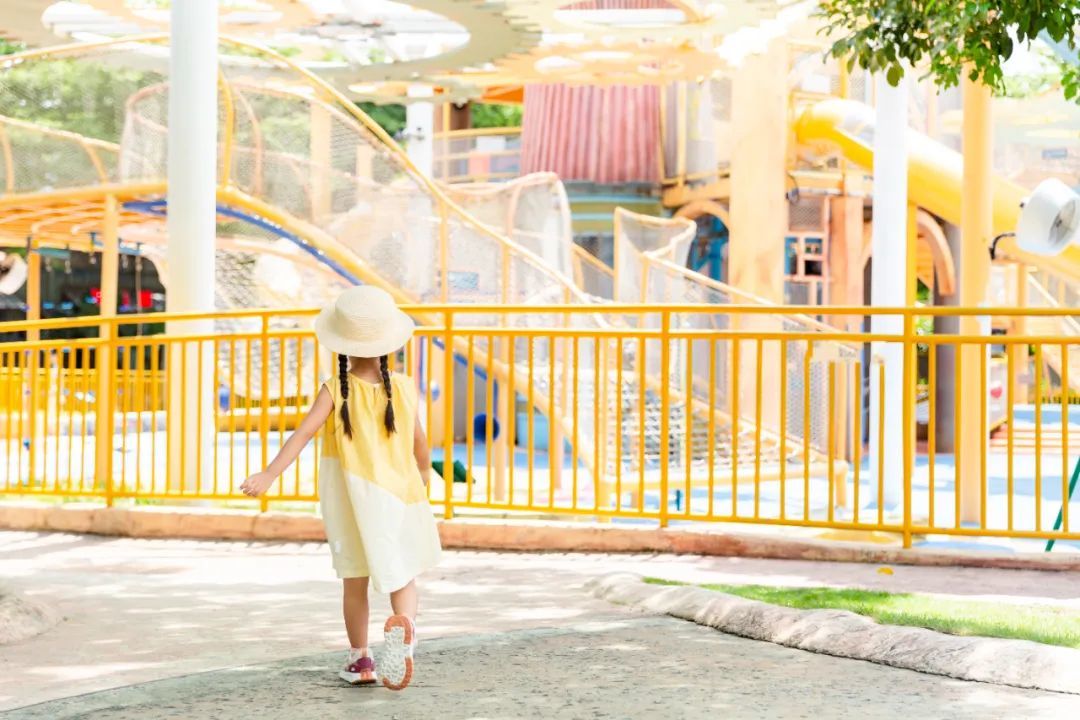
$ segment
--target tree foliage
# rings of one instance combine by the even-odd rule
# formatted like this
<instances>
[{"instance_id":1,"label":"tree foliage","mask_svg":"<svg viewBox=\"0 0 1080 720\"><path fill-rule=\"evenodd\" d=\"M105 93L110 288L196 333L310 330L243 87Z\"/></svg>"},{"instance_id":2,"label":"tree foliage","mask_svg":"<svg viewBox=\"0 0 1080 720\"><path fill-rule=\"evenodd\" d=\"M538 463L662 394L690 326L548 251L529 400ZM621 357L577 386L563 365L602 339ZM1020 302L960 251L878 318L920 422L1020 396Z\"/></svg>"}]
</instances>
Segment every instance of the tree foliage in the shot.
<instances>
[{"instance_id":1,"label":"tree foliage","mask_svg":"<svg viewBox=\"0 0 1080 720\"><path fill-rule=\"evenodd\" d=\"M1080 104L1080 65L1066 65L1063 70L1061 81L1065 98L1071 100Z\"/></svg>"},{"instance_id":2,"label":"tree foliage","mask_svg":"<svg viewBox=\"0 0 1080 720\"><path fill-rule=\"evenodd\" d=\"M482 103L472 103L471 108L471 123L473 128L486 128L517 127L521 126L523 114L521 106L512 104Z\"/></svg>"},{"instance_id":3,"label":"tree foliage","mask_svg":"<svg viewBox=\"0 0 1080 720\"><path fill-rule=\"evenodd\" d=\"M856 65L872 72L884 72L889 82L895 86L903 75L905 66L926 66L930 77L939 85L946 88L956 86L963 77L982 81L999 93L1006 89L1002 65L1012 54L1016 43L1030 43L1042 32L1074 49L1078 45L1077 26L1080 21L1080 0L822 0L818 13L826 21L822 33L836 38L829 49L831 56L847 59L850 68ZM1080 68L1068 67L1063 80L1066 96L1076 99Z\"/></svg>"},{"instance_id":4,"label":"tree foliage","mask_svg":"<svg viewBox=\"0 0 1080 720\"><path fill-rule=\"evenodd\" d=\"M398 104L378 104L371 102L361 102L357 105L375 122L392 137L398 136L406 127L406 109L404 105Z\"/></svg>"}]
</instances>

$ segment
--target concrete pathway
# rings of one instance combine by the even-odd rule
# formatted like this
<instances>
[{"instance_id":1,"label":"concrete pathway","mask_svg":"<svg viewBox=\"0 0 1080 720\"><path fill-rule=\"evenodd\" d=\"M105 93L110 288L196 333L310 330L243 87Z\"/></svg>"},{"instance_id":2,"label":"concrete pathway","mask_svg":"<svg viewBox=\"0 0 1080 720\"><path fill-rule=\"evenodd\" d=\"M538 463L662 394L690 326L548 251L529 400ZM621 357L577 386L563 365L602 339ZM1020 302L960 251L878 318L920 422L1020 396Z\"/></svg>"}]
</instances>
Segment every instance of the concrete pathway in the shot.
<instances>
[{"instance_id":1,"label":"concrete pathway","mask_svg":"<svg viewBox=\"0 0 1080 720\"><path fill-rule=\"evenodd\" d=\"M894 568L895 575L879 575L874 566L696 557L447 553L445 563L422 580L423 656L417 686L402 694L342 687L333 676L344 642L339 613L339 590L323 545L142 540L31 533L0 533L0 581L12 590L56 607L67 619L43 636L0 647L0 710L19 708L5 718L240 718L356 717L356 710L376 710L381 717L422 718L435 709L446 718L906 717L1053 718L1080 717L1080 698L962 682L744 640L678 620L631 614L588 596L581 586L597 574L620 570L696 582L769 582L775 584L837 584L993 597L1018 602L1077 604L1076 578L1052 573L936 568ZM386 598L375 599L374 619L387 613Z\"/></svg>"}]
</instances>

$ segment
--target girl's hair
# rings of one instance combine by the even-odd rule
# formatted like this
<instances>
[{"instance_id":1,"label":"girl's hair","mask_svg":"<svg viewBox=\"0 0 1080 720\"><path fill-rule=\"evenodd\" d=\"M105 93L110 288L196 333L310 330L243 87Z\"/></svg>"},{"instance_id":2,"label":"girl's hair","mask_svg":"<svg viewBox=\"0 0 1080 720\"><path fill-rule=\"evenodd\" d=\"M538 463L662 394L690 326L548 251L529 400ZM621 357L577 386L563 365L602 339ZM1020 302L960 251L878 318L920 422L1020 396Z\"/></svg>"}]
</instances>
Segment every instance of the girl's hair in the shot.
<instances>
[{"instance_id":1,"label":"girl's hair","mask_svg":"<svg viewBox=\"0 0 1080 720\"><path fill-rule=\"evenodd\" d=\"M388 356L385 355L380 357L379 363L383 386L387 396L387 403L384 418L384 424L388 434L392 434L396 431L394 414L392 402L392 389L388 364Z\"/></svg>"},{"instance_id":2,"label":"girl's hair","mask_svg":"<svg viewBox=\"0 0 1080 720\"><path fill-rule=\"evenodd\" d=\"M341 420L345 436L351 438L352 434L352 427L348 409L348 384L349 362L347 355L338 355L339 379L341 393L343 402L340 412ZM382 384L387 396L387 404L384 417L384 424L388 434L396 433L395 421L392 400L392 389L387 356L381 356L379 361Z\"/></svg>"},{"instance_id":3,"label":"girl's hair","mask_svg":"<svg viewBox=\"0 0 1080 720\"><path fill-rule=\"evenodd\" d=\"M347 355L338 355L339 377L340 389L343 402L340 410L340 414L345 436L351 438L352 434L352 427L348 409L348 384L349 362Z\"/></svg>"}]
</instances>

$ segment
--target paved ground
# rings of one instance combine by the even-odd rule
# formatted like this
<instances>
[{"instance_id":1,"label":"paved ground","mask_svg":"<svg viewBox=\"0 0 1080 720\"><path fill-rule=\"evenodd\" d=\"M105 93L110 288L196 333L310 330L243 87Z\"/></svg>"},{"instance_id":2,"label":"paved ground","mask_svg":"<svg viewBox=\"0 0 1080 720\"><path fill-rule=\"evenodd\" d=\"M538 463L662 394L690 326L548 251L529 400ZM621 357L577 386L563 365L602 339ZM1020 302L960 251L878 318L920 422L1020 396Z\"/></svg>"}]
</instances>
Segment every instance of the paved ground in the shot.
<instances>
[{"instance_id":1,"label":"paved ground","mask_svg":"<svg viewBox=\"0 0 1080 720\"><path fill-rule=\"evenodd\" d=\"M538 629L427 642L419 661L419 681L404 693L345 687L334 678L338 656L325 654L172 679L49 703L10 713L9 720L71 720L97 717L121 720L258 717L262 720L309 718L331 720L360 717L415 718L534 718L577 720L584 718L923 718L1067 718L1069 710L1060 697L960 682L798 651L728 636L697 625L668 618L631 618L562 629ZM1078 698L1071 709L1080 710Z\"/></svg>"},{"instance_id":2,"label":"paved ground","mask_svg":"<svg viewBox=\"0 0 1080 720\"><path fill-rule=\"evenodd\" d=\"M0 648L0 710L22 707L4 718L338 718L372 710L379 717L418 718L436 712L446 718L596 717L869 718L1080 718L1080 698L962 682L739 639L674 619L632 615L587 596L580 587L595 574L622 569L680 580L788 584L843 584L994 597L1011 601L1077 605L1076 578L1052 573L896 567L894 575L879 575L873 566L693 557L534 555L449 552L443 565L424 579L421 618L423 653L417 686L402 694L342 687L333 676L343 644L337 587L323 545L138 540L27 533L0 533L0 581L12 589L57 607L67 620L43 636ZM377 598L375 617L385 614L386 598Z\"/></svg>"}]
</instances>

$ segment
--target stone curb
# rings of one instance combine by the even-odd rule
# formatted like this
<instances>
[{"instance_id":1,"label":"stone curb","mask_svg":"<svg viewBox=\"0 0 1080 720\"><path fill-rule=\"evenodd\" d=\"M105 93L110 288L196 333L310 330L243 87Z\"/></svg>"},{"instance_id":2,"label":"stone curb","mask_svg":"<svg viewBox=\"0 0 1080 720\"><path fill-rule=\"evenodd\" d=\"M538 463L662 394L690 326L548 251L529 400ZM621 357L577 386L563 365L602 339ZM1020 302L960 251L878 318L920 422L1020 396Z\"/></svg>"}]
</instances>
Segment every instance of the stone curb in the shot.
<instances>
[{"instance_id":1,"label":"stone curb","mask_svg":"<svg viewBox=\"0 0 1080 720\"><path fill-rule=\"evenodd\" d=\"M61 616L50 607L18 595L0 590L0 646L25 640L48 631L61 620Z\"/></svg>"},{"instance_id":2,"label":"stone curb","mask_svg":"<svg viewBox=\"0 0 1080 720\"><path fill-rule=\"evenodd\" d=\"M594 596L641 611L660 613L706 625L726 633L818 653L866 661L958 679L1080 695L1080 651L1022 640L954 636L921 628L886 625L844 610L803 610L783 607L692 586L663 586L646 584L639 575L618 573L591 580L586 587Z\"/></svg>"},{"instance_id":3,"label":"stone curb","mask_svg":"<svg viewBox=\"0 0 1080 720\"><path fill-rule=\"evenodd\" d=\"M908 549L865 543L770 536L703 529L632 527L555 520L470 518L461 516L439 523L440 535L445 548L535 552L586 552L683 554L865 563L891 565L939 566L1056 571L1080 571L1080 554L993 553ZM134 537L315 542L326 540L321 519L312 514L272 511L265 513L215 507L173 506L108 507L92 503L49 504L30 501L0 501L0 529L81 533Z\"/></svg>"}]
</instances>

